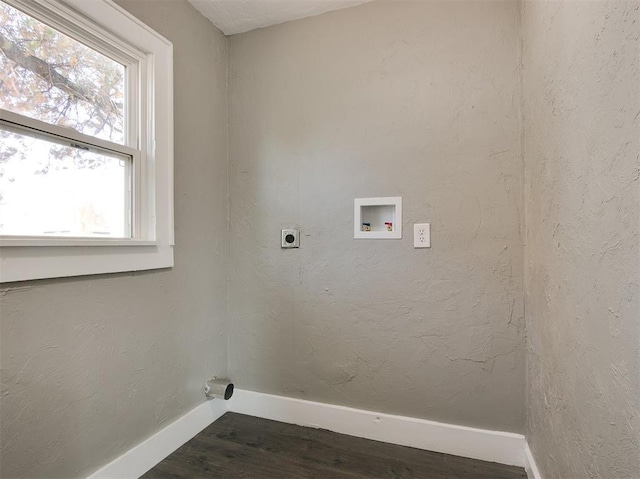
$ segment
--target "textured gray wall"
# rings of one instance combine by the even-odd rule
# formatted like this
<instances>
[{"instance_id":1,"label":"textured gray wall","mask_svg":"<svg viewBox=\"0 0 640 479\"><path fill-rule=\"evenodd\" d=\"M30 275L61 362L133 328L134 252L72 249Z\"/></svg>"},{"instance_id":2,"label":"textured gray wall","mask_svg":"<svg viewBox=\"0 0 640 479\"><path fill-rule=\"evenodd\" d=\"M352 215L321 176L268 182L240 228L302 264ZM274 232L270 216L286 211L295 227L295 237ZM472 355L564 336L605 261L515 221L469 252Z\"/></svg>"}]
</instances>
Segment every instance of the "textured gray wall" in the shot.
<instances>
[{"instance_id":1,"label":"textured gray wall","mask_svg":"<svg viewBox=\"0 0 640 479\"><path fill-rule=\"evenodd\" d=\"M202 383L210 374L227 372L226 306L227 230L227 176L226 39L185 1L118 1L175 44L175 215L176 229L175 268L171 270L22 283L5 286L0 290L2 383L1 478L25 477L60 478L82 477L117 456L202 402Z\"/></svg>"},{"instance_id":2,"label":"textured gray wall","mask_svg":"<svg viewBox=\"0 0 640 479\"><path fill-rule=\"evenodd\" d=\"M524 431L524 365L521 214L521 172L518 3L512 2L378 2L231 37L230 120L231 255L229 269L229 368L237 386L242 388L498 430ZM404 200L404 236L403 240L353 240L353 198L360 197L402 195ZM412 249L412 223L431 221L434 247L428 251ZM280 228L296 226L303 231L300 250L280 250Z\"/></svg>"},{"instance_id":3,"label":"textured gray wall","mask_svg":"<svg viewBox=\"0 0 640 479\"><path fill-rule=\"evenodd\" d=\"M526 179L526 263L528 347L528 380L527 437L545 479L604 478L611 479L638 478L640 474L640 220L640 49L640 4L636 2L527 2L523 10Z\"/></svg>"},{"instance_id":4,"label":"textured gray wall","mask_svg":"<svg viewBox=\"0 0 640 479\"><path fill-rule=\"evenodd\" d=\"M176 267L172 270L4 285L0 293L2 477L82 477L200 403L202 378L227 370L226 275L229 271L229 369L239 387L468 425L522 432L524 419L522 191L518 6L516 2L381 2L231 37L230 146L231 246L226 233L227 170L226 39L184 1L117 1L174 42L176 78ZM527 436L545 478L634 478L640 468L639 234L640 216L638 3L617 2L525 2L522 13L524 52L526 259L528 346ZM399 194L405 198L404 239L399 241L352 240L352 198ZM413 222L432 221L433 249L414 250L410 241ZM303 230L301 250L279 250L279 229L298 226Z\"/></svg>"}]
</instances>

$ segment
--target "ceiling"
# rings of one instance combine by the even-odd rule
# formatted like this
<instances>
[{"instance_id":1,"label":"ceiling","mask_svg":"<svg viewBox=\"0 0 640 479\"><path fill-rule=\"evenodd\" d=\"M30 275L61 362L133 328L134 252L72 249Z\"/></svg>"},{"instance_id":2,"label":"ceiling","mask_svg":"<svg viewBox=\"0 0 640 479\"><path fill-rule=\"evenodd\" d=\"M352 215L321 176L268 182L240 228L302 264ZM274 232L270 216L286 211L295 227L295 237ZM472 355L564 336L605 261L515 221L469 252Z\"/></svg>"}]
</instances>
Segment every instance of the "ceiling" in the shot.
<instances>
[{"instance_id":1,"label":"ceiling","mask_svg":"<svg viewBox=\"0 0 640 479\"><path fill-rule=\"evenodd\" d=\"M246 32L255 29L273 25L289 21L317 15L330 11L346 8L368 2L373 0L189 0L191 4L227 35Z\"/></svg>"}]
</instances>

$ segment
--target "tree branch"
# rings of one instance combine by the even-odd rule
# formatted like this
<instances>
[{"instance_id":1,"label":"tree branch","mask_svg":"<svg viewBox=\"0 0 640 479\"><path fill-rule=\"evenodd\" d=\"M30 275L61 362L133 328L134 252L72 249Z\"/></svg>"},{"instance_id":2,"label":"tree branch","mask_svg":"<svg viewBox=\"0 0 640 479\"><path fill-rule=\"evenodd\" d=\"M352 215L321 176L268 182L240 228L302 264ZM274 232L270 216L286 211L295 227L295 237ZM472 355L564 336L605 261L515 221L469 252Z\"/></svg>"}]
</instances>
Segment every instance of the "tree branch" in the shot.
<instances>
[{"instance_id":1,"label":"tree branch","mask_svg":"<svg viewBox=\"0 0 640 479\"><path fill-rule=\"evenodd\" d=\"M0 50L6 57L14 62L18 65L30 71L50 84L76 98L82 100L99 107L104 111L117 116L122 116L121 108L107 96L83 85L74 82L58 72L54 67L43 60L30 54L20 46L9 39L0 32Z\"/></svg>"}]
</instances>

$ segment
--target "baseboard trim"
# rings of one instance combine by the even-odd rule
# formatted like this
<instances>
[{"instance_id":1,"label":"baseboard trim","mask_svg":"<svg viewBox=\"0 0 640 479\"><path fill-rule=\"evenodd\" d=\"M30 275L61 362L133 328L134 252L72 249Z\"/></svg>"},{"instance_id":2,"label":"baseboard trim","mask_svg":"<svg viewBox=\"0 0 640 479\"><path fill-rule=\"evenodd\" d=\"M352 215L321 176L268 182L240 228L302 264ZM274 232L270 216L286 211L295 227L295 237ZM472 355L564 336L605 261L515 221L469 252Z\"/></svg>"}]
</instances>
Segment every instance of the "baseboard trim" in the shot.
<instances>
[{"instance_id":1,"label":"baseboard trim","mask_svg":"<svg viewBox=\"0 0 640 479\"><path fill-rule=\"evenodd\" d=\"M233 397L227 402L229 411L310 427L326 429L343 434L459 456L522 467L527 465L525 454L526 441L523 435L513 433L487 430L436 422L427 420L381 413L244 390L236 389Z\"/></svg>"},{"instance_id":2,"label":"baseboard trim","mask_svg":"<svg viewBox=\"0 0 640 479\"><path fill-rule=\"evenodd\" d=\"M542 479L532 453L523 435L513 433L487 430L443 423L410 417L400 416L244 390L237 388L229 401L214 400L206 401L133 448L92 474L88 479L117 479L138 478L223 415L228 411L304 426L325 429L348 435L464 457L517 466L525 468L529 479Z\"/></svg>"},{"instance_id":3,"label":"baseboard trim","mask_svg":"<svg viewBox=\"0 0 640 479\"><path fill-rule=\"evenodd\" d=\"M528 478L529 479L542 479L542 477L537 466L536 461L527 442L525 445L525 457L526 461L525 468Z\"/></svg>"},{"instance_id":4,"label":"baseboard trim","mask_svg":"<svg viewBox=\"0 0 640 479\"><path fill-rule=\"evenodd\" d=\"M224 400L212 400L205 402L193 409L152 436L89 476L89 479L114 479L137 478L144 474L173 452L227 412L227 406Z\"/></svg>"}]
</instances>

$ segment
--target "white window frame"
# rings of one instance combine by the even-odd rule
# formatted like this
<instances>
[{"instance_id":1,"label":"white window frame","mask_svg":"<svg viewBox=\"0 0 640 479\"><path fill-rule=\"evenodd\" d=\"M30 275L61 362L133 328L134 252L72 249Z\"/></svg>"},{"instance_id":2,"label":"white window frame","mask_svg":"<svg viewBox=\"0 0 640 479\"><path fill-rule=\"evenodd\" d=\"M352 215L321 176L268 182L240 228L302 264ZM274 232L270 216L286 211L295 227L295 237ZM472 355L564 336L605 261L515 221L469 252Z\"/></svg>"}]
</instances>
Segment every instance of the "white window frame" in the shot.
<instances>
[{"instance_id":1,"label":"white window frame","mask_svg":"<svg viewBox=\"0 0 640 479\"><path fill-rule=\"evenodd\" d=\"M38 279L165 268L173 266L174 229L173 224L173 47L171 43L110 0L2 0L60 31L117 60L128 68L128 100L133 100L126 110L127 144L136 141L138 149L119 145L117 149L133 157L133 236L128 239L0 236L0 283ZM0 119L15 126L38 130L81 143L116 150L112 143L0 109Z\"/></svg>"}]
</instances>

